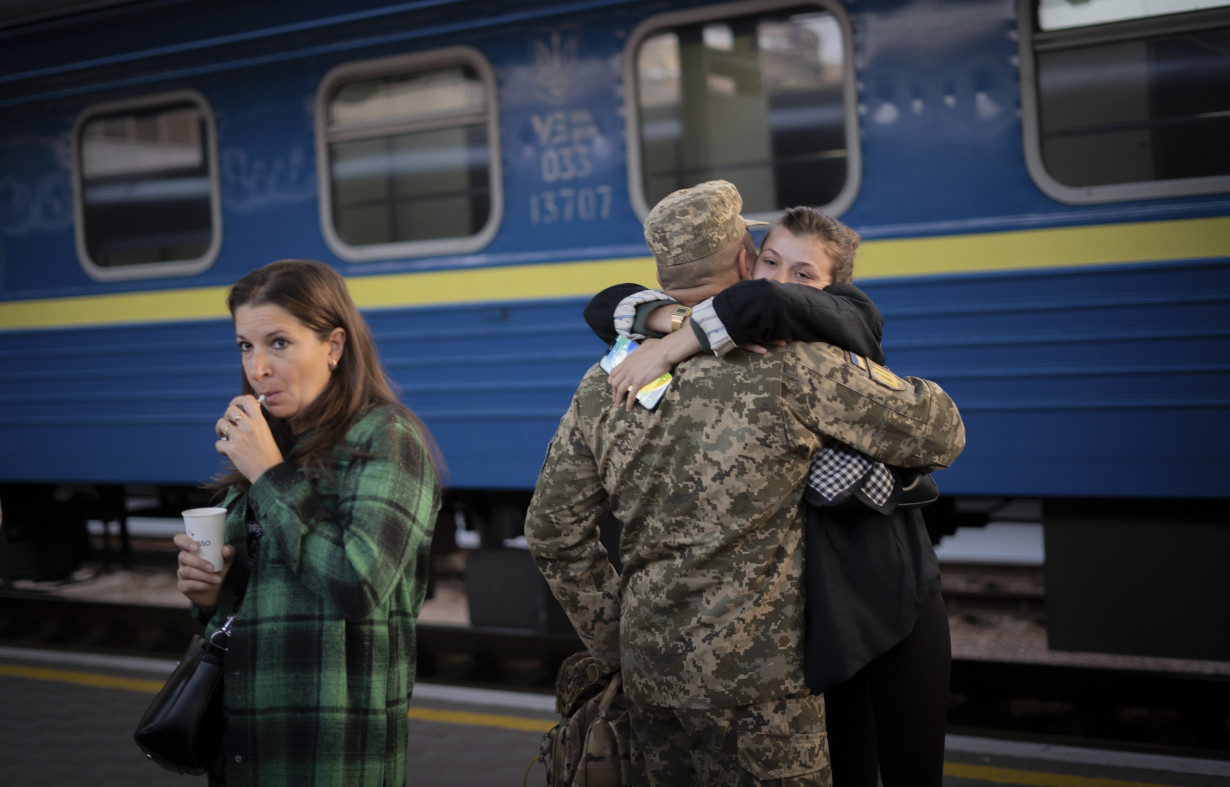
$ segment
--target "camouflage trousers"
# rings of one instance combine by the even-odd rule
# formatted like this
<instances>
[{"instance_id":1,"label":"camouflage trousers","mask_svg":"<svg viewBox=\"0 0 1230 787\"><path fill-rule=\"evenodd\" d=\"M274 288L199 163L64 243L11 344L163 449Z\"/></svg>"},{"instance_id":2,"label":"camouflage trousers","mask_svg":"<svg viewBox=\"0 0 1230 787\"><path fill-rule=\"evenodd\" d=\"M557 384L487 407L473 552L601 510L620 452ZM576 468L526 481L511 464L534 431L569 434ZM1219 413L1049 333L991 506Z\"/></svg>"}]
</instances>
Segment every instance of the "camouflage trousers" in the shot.
<instances>
[{"instance_id":1,"label":"camouflage trousers","mask_svg":"<svg viewBox=\"0 0 1230 787\"><path fill-rule=\"evenodd\" d=\"M677 709L628 702L633 784L654 787L831 787L832 777L826 731L824 699L819 695L806 694L734 708L712 709Z\"/></svg>"}]
</instances>

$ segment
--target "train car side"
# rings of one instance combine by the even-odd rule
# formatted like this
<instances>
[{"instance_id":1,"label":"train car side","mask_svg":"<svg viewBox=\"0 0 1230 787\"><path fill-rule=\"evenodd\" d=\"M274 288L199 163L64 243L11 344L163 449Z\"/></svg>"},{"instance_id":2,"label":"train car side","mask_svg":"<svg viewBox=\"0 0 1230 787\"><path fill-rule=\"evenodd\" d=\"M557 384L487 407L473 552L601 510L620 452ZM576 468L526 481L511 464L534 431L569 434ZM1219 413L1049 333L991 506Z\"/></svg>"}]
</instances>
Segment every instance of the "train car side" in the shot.
<instances>
[{"instance_id":1,"label":"train car side","mask_svg":"<svg viewBox=\"0 0 1230 787\"><path fill-rule=\"evenodd\" d=\"M340 13L323 1L229 13L207 2L118 4L0 29L0 381L0 496L10 501L39 484L38 499L151 485L175 499L217 472L211 425L239 377L224 300L226 286L254 267L285 256L322 259L342 270L374 330L391 375L437 437L450 468L450 506L490 522L489 544L512 537L553 430L579 378L603 349L580 320L586 297L611 282L654 280L639 220L664 189L718 176L737 182L758 217L802 201L838 214L864 237L856 277L885 313L888 363L896 372L935 378L962 407L970 443L963 457L937 477L946 499L932 514L938 531L993 516L999 502L1041 500L1061 641L1072 647L1230 656L1230 640L1198 633L1200 623L1152 610L1140 635L1123 640L1104 610L1154 609L1153 599L1230 596L1206 562L1230 544L1230 530L1217 523L1230 464L1230 165L1212 140L1225 128L1230 14L1225 8L1139 20L1043 19L1039 3L800 0L768 3L643 0L398 4L359 0ZM155 163L137 154L149 116L180 134ZM1129 76L1102 86L1085 75L1099 58ZM1103 560L1107 532L1131 533L1134 544ZM1075 615L1063 615L1106 585L1119 594ZM1146 117L1107 117L1163 92ZM1149 50L1158 74L1124 56ZM1143 585L1098 569L1158 576ZM1150 547L1174 537L1183 547L1168 555Z\"/></svg>"}]
</instances>

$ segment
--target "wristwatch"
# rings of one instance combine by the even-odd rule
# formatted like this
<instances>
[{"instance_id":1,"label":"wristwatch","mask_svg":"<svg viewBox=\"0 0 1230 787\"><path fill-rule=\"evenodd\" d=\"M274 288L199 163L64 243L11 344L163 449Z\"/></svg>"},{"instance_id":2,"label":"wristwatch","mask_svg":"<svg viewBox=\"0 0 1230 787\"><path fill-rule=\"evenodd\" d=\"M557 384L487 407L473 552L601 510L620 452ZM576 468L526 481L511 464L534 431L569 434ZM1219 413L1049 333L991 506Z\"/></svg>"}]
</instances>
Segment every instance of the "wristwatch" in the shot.
<instances>
[{"instance_id":1,"label":"wristwatch","mask_svg":"<svg viewBox=\"0 0 1230 787\"><path fill-rule=\"evenodd\" d=\"M691 314L691 308L677 304L673 309L670 316L670 324L672 333L679 330Z\"/></svg>"}]
</instances>

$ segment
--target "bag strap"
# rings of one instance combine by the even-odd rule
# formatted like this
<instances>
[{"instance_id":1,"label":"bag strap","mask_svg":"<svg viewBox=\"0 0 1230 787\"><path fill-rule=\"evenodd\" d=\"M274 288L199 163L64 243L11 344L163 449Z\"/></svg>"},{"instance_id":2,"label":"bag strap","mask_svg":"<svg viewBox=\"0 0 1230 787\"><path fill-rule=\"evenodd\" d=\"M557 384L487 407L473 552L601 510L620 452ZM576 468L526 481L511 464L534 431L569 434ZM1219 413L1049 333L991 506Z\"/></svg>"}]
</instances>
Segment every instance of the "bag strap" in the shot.
<instances>
[{"instance_id":1,"label":"bag strap","mask_svg":"<svg viewBox=\"0 0 1230 787\"><path fill-rule=\"evenodd\" d=\"M241 608L246 594L246 586L235 609L227 618L219 629L210 636L209 643L212 647L224 653L228 652L229 638L233 623ZM251 565L255 563L255 557L253 552L261 537L262 531L255 518L255 512L249 500L245 505L245 524L249 533L249 582L251 574Z\"/></svg>"},{"instance_id":2,"label":"bag strap","mask_svg":"<svg viewBox=\"0 0 1230 787\"><path fill-rule=\"evenodd\" d=\"M609 683L602 692L599 702L599 712L604 713L612 703L621 688L621 671L616 671L613 675Z\"/></svg>"},{"instance_id":3,"label":"bag strap","mask_svg":"<svg viewBox=\"0 0 1230 787\"><path fill-rule=\"evenodd\" d=\"M541 762L546 765L544 756L540 753L530 761L523 775L523 782L522 787L528 787L528 777L535 764Z\"/></svg>"},{"instance_id":4,"label":"bag strap","mask_svg":"<svg viewBox=\"0 0 1230 787\"><path fill-rule=\"evenodd\" d=\"M213 633L210 638L210 643L216 647L220 648L225 651L228 649L229 638L233 622L239 612L236 610L229 615L220 628ZM218 642L219 634L222 638L222 642Z\"/></svg>"}]
</instances>

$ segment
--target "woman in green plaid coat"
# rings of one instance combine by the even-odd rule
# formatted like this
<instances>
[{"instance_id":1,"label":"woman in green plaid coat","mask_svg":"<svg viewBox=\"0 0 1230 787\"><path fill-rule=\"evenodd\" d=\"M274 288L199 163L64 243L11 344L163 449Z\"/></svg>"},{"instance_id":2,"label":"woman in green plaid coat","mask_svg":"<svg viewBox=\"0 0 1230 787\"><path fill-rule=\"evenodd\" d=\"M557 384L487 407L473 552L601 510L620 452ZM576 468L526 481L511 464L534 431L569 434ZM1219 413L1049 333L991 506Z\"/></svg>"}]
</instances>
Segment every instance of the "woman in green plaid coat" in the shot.
<instances>
[{"instance_id":1,"label":"woman in green plaid coat","mask_svg":"<svg viewBox=\"0 0 1230 787\"><path fill-rule=\"evenodd\" d=\"M244 376L244 393L231 401L216 424L216 448L232 469L215 483L228 512L223 567L210 566L187 536L179 534L179 587L210 634L237 609L225 665L223 747L210 773L211 785L404 785L406 777L407 711L415 674L415 623L425 597L430 541L441 498L437 453L424 425L398 401L387 380L368 329L337 271L321 263L286 259L258 269L239 281L228 294Z\"/></svg>"}]
</instances>

